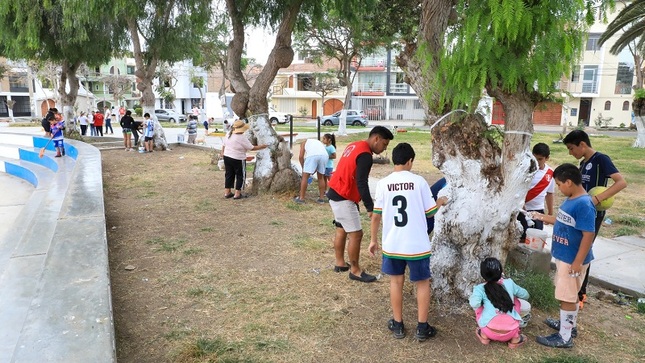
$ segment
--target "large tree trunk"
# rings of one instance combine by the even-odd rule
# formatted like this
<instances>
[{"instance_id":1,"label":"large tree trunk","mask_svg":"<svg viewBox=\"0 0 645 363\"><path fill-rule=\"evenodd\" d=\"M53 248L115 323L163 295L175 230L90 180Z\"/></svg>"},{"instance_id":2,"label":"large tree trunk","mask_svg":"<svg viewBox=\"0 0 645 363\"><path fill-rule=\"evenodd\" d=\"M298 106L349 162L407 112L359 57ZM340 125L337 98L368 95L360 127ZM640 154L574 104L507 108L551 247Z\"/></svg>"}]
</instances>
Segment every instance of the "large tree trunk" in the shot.
<instances>
[{"instance_id":1,"label":"large tree trunk","mask_svg":"<svg viewBox=\"0 0 645 363\"><path fill-rule=\"evenodd\" d=\"M79 86L79 80L76 73L81 63L78 62L71 64L66 60L62 62L62 71L61 71L59 87L58 91L61 98L61 102L63 110L63 117L66 122L65 134L69 137L79 133L76 129L74 107L77 98ZM66 89L69 84L69 91Z\"/></svg>"},{"instance_id":2,"label":"large tree trunk","mask_svg":"<svg viewBox=\"0 0 645 363\"><path fill-rule=\"evenodd\" d=\"M153 88L153 80L155 76L158 61L158 57L153 56L149 59L149 63L145 63L136 22L135 18L127 18L128 28L130 32L133 45L136 68L135 75L138 79L137 88L142 94L141 98L143 113L149 113L156 124L153 136L153 142L155 146L165 150L169 149L164 130L157 118L155 112L155 98Z\"/></svg>"},{"instance_id":3,"label":"large tree trunk","mask_svg":"<svg viewBox=\"0 0 645 363\"><path fill-rule=\"evenodd\" d=\"M516 220L518 209L522 207L536 164L529 151L532 126L531 122L532 104L529 98L506 95L498 98L504 106L507 116L506 131L502 151L495 141L494 130L488 130L481 115L454 116L433 128L433 162L442 172L446 178L450 203L441 208L436 218L435 233L433 237L433 253L432 266L434 295L438 301L451 305L463 303L472 291L472 286L480 281L479 265L482 259L488 256L496 257L504 262L509 250L516 245L520 235L519 224Z\"/></svg>"},{"instance_id":4,"label":"large tree trunk","mask_svg":"<svg viewBox=\"0 0 645 363\"><path fill-rule=\"evenodd\" d=\"M227 9L232 22L233 38L228 47L227 71L231 85L237 91L231 102L231 107L235 113L241 117L256 115L249 118L254 136L258 142L268 144L269 148L261 152L254 173L252 192L257 193L266 191L271 192L298 190L299 182L297 173L291 165L291 154L288 143L281 137L279 137L268 121L267 113L268 109L267 93L279 69L288 67L292 62L294 54L291 35L303 0L292 1L290 8L286 11L278 28L275 44L268 58L267 63L256 79L253 87L249 87L240 67L240 61L244 44L244 25L240 15L245 9L238 9L235 0L227 0Z\"/></svg>"},{"instance_id":5,"label":"large tree trunk","mask_svg":"<svg viewBox=\"0 0 645 363\"><path fill-rule=\"evenodd\" d=\"M633 147L641 148L645 148L645 99L634 99L632 106L634 112L637 131L637 135Z\"/></svg>"},{"instance_id":6,"label":"large tree trunk","mask_svg":"<svg viewBox=\"0 0 645 363\"><path fill-rule=\"evenodd\" d=\"M425 112L427 124L432 124L437 120L436 114L448 112L439 108L439 92L435 91L437 67L444 41L444 35L453 11L454 0L423 0L421 16L419 27L418 43L407 43L402 51L396 58L396 62L405 72L406 80L420 96L419 101ZM419 48L423 49L429 57L418 54ZM424 59L432 59L429 63Z\"/></svg>"}]
</instances>

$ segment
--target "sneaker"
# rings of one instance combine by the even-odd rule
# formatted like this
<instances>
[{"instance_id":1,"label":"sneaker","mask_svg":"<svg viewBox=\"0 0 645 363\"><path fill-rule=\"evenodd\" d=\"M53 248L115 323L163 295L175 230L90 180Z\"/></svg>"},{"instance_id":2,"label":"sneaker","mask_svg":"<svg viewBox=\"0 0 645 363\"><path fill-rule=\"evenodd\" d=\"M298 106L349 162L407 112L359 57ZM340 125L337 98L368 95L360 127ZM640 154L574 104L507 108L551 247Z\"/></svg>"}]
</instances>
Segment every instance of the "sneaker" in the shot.
<instances>
[{"instance_id":1,"label":"sneaker","mask_svg":"<svg viewBox=\"0 0 645 363\"><path fill-rule=\"evenodd\" d=\"M545 324L551 328L559 331L560 329L560 320L558 320L551 318L547 318L544 322ZM572 338L576 338L577 336L577 327L573 327L572 330L571 334Z\"/></svg>"},{"instance_id":2,"label":"sneaker","mask_svg":"<svg viewBox=\"0 0 645 363\"><path fill-rule=\"evenodd\" d=\"M571 338L567 341L563 340L559 333L553 333L552 335L546 336L540 336L536 337L537 343L550 347L561 348L569 348L573 347L573 338Z\"/></svg>"},{"instance_id":3,"label":"sneaker","mask_svg":"<svg viewBox=\"0 0 645 363\"><path fill-rule=\"evenodd\" d=\"M403 322L398 322L391 318L388 322L388 329L392 332L394 337L397 339L401 339L405 337L404 325Z\"/></svg>"},{"instance_id":4,"label":"sneaker","mask_svg":"<svg viewBox=\"0 0 645 363\"><path fill-rule=\"evenodd\" d=\"M583 310L585 302L586 304L587 302L587 296L586 294L582 294L582 298L579 299L579 310Z\"/></svg>"},{"instance_id":5,"label":"sneaker","mask_svg":"<svg viewBox=\"0 0 645 363\"><path fill-rule=\"evenodd\" d=\"M522 320L519 324L520 329L521 328L525 328L530 320L532 316L531 313L527 313L526 315L522 316Z\"/></svg>"},{"instance_id":6,"label":"sneaker","mask_svg":"<svg viewBox=\"0 0 645 363\"><path fill-rule=\"evenodd\" d=\"M435 336L437 332L435 328L427 323L423 324L419 324L418 323L416 331L415 338L417 341L422 342L426 340Z\"/></svg>"},{"instance_id":7,"label":"sneaker","mask_svg":"<svg viewBox=\"0 0 645 363\"><path fill-rule=\"evenodd\" d=\"M326 203L325 199L321 198L319 198L315 201L317 202L315 203L322 204Z\"/></svg>"},{"instance_id":8,"label":"sneaker","mask_svg":"<svg viewBox=\"0 0 645 363\"><path fill-rule=\"evenodd\" d=\"M296 203L299 204L305 204L305 200L298 198L300 197L296 197L292 200Z\"/></svg>"}]
</instances>

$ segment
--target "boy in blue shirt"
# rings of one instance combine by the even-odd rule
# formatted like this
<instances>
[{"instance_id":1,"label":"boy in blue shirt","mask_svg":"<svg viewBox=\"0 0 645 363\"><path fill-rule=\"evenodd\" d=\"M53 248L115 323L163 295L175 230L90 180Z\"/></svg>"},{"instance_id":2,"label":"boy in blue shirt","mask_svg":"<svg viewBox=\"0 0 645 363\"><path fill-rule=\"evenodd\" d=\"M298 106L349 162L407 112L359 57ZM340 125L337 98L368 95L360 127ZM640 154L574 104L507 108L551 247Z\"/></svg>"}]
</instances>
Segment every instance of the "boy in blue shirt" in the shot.
<instances>
[{"instance_id":1,"label":"boy in blue shirt","mask_svg":"<svg viewBox=\"0 0 645 363\"><path fill-rule=\"evenodd\" d=\"M573 347L573 338L577 335L576 324L578 309L578 292L583 282L586 271L593 257L591 249L595 233L594 225L596 214L595 207L590 197L582 186L582 176L578 168L572 164L562 164L554 170L553 177L559 190L567 197L558 210L557 217L547 215L540 213L534 213L533 218L547 223L554 224L551 251L556 263L556 273L554 278L555 290L555 298L560 301L560 317L559 321L549 318L544 323L560 331L550 335L537 337L536 341L540 344L551 347L568 348Z\"/></svg>"},{"instance_id":2,"label":"boy in blue shirt","mask_svg":"<svg viewBox=\"0 0 645 363\"><path fill-rule=\"evenodd\" d=\"M587 133L581 130L574 130L565 137L563 141L569 151L570 155L579 160L581 159L579 168L582 175L582 186L586 192L597 186L602 186L606 187L609 179L612 179L613 183L607 190L593 197L592 201L595 206L604 200L613 196L626 187L627 183L608 156L594 150L591 145L590 139ZM580 309L582 309L587 299L586 293L586 289L588 281L589 269L587 269L584 281L578 294ZM605 216L606 211L597 211L595 221L595 231L594 240L598 233Z\"/></svg>"}]
</instances>

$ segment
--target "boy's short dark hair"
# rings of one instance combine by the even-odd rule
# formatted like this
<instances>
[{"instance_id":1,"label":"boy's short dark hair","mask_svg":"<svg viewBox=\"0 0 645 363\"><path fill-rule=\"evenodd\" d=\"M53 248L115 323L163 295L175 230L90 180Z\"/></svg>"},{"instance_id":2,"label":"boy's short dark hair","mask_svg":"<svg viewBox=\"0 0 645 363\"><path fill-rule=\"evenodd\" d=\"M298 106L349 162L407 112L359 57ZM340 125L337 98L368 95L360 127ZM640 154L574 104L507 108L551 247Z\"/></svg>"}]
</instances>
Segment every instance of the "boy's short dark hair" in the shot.
<instances>
[{"instance_id":1,"label":"boy's short dark hair","mask_svg":"<svg viewBox=\"0 0 645 363\"><path fill-rule=\"evenodd\" d=\"M578 146L579 146L580 142L585 142L585 143L588 147L592 147L589 136L585 131L581 130L574 130L567 134L563 140L564 145L565 144L572 144Z\"/></svg>"},{"instance_id":2,"label":"boy's short dark hair","mask_svg":"<svg viewBox=\"0 0 645 363\"><path fill-rule=\"evenodd\" d=\"M532 148L532 153L535 155L544 156L542 157L548 158L550 155L550 149L548 145L544 143L538 143Z\"/></svg>"},{"instance_id":3,"label":"boy's short dark hair","mask_svg":"<svg viewBox=\"0 0 645 363\"><path fill-rule=\"evenodd\" d=\"M566 163L559 166L554 170L553 174L553 178L554 178L561 182L565 182L570 179L575 185L582 185L582 176L580 171L578 167L570 163Z\"/></svg>"},{"instance_id":4,"label":"boy's short dark hair","mask_svg":"<svg viewBox=\"0 0 645 363\"><path fill-rule=\"evenodd\" d=\"M390 130L383 126L376 126L369 132L369 137L372 137L373 135L377 135L385 139L389 140L393 140L394 136Z\"/></svg>"},{"instance_id":5,"label":"boy's short dark hair","mask_svg":"<svg viewBox=\"0 0 645 363\"><path fill-rule=\"evenodd\" d=\"M392 151L392 160L394 165L402 165L406 164L410 160L414 160L415 156L414 150L410 144L406 143L400 143L396 145Z\"/></svg>"},{"instance_id":6,"label":"boy's short dark hair","mask_svg":"<svg viewBox=\"0 0 645 363\"><path fill-rule=\"evenodd\" d=\"M150 115L150 114L146 112L144 115L144 117L148 117L149 119Z\"/></svg>"}]
</instances>

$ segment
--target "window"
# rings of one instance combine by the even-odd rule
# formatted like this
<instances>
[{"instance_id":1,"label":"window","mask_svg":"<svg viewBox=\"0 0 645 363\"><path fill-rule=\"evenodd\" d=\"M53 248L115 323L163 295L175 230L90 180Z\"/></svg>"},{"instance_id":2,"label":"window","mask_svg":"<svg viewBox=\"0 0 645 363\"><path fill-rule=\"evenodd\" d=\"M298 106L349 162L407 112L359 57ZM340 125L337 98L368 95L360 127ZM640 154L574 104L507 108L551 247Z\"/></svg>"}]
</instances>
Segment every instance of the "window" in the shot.
<instances>
[{"instance_id":1,"label":"window","mask_svg":"<svg viewBox=\"0 0 645 363\"><path fill-rule=\"evenodd\" d=\"M14 73L9 75L10 91L13 92L28 92L29 90L27 79L27 73Z\"/></svg>"},{"instance_id":2,"label":"window","mask_svg":"<svg viewBox=\"0 0 645 363\"><path fill-rule=\"evenodd\" d=\"M606 101L604 105L604 110L608 111L611 110L611 103L610 101Z\"/></svg>"},{"instance_id":3,"label":"window","mask_svg":"<svg viewBox=\"0 0 645 363\"><path fill-rule=\"evenodd\" d=\"M572 68L571 82L579 82L580 74L580 65L574 65Z\"/></svg>"},{"instance_id":4,"label":"window","mask_svg":"<svg viewBox=\"0 0 645 363\"><path fill-rule=\"evenodd\" d=\"M95 67L94 69L95 73L99 74L101 73L100 68L101 67Z\"/></svg>"},{"instance_id":5,"label":"window","mask_svg":"<svg viewBox=\"0 0 645 363\"><path fill-rule=\"evenodd\" d=\"M576 108L571 108L570 115L574 117L578 115L577 114L578 109Z\"/></svg>"},{"instance_id":6,"label":"window","mask_svg":"<svg viewBox=\"0 0 645 363\"><path fill-rule=\"evenodd\" d=\"M128 65L126 71L128 75L134 75L135 73L135 66L132 66Z\"/></svg>"},{"instance_id":7,"label":"window","mask_svg":"<svg viewBox=\"0 0 645 363\"><path fill-rule=\"evenodd\" d=\"M586 50L589 51L595 51L600 49L599 45L598 47L598 42L601 34L599 33L590 33L586 44Z\"/></svg>"},{"instance_id":8,"label":"window","mask_svg":"<svg viewBox=\"0 0 645 363\"><path fill-rule=\"evenodd\" d=\"M624 101L622 106L622 110L624 111L628 111L629 109L629 103L628 101Z\"/></svg>"},{"instance_id":9,"label":"window","mask_svg":"<svg viewBox=\"0 0 645 363\"><path fill-rule=\"evenodd\" d=\"M310 74L298 74L297 77L298 84L297 86L297 90L302 91L312 91L314 90L315 82L314 77Z\"/></svg>"},{"instance_id":10,"label":"window","mask_svg":"<svg viewBox=\"0 0 645 363\"><path fill-rule=\"evenodd\" d=\"M617 69L615 87L614 94L623 94L627 95L631 94L635 68L634 65L634 60L632 55L628 48L624 48L618 55L618 61L619 61Z\"/></svg>"},{"instance_id":11,"label":"window","mask_svg":"<svg viewBox=\"0 0 645 363\"><path fill-rule=\"evenodd\" d=\"M582 93L597 93L597 82L598 66L596 65L594 66L584 66L583 73L583 78Z\"/></svg>"}]
</instances>

